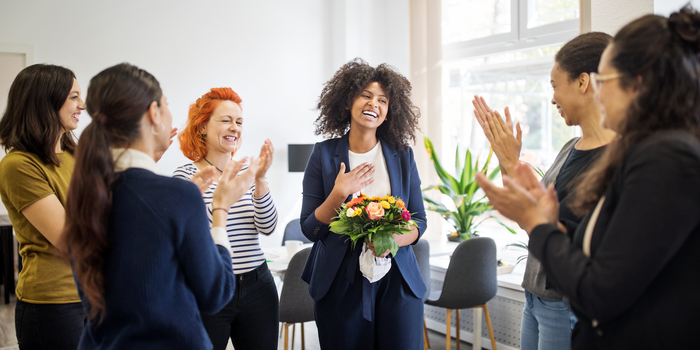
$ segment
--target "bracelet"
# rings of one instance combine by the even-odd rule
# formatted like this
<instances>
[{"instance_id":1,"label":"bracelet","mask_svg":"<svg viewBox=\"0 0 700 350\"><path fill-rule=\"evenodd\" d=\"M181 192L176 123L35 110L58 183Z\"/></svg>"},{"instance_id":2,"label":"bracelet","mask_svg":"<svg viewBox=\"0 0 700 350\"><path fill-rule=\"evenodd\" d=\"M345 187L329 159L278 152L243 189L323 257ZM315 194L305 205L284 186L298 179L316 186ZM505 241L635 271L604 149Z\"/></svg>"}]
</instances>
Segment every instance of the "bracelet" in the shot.
<instances>
[{"instance_id":1,"label":"bracelet","mask_svg":"<svg viewBox=\"0 0 700 350\"><path fill-rule=\"evenodd\" d=\"M214 211L219 210L223 210L227 213L228 213L228 209L226 208L213 208L212 211L212 215Z\"/></svg>"}]
</instances>

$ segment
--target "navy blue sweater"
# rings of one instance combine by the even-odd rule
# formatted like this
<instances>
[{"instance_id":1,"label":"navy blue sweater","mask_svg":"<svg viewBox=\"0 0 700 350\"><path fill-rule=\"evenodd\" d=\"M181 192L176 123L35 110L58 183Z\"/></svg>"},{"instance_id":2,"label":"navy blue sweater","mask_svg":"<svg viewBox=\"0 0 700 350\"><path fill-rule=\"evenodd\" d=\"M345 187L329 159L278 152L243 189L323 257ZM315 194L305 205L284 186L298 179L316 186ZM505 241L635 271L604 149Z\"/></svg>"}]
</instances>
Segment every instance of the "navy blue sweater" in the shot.
<instances>
[{"instance_id":1,"label":"navy blue sweater","mask_svg":"<svg viewBox=\"0 0 700 350\"><path fill-rule=\"evenodd\" d=\"M214 244L201 194L195 185L187 181L158 175L144 169L132 168L120 173L114 188L112 213L109 225L109 246L104 270L106 310L103 323L99 325L94 321L89 321L81 338L79 349L211 349L212 345L202 324L200 313L216 313L229 302L235 290L235 280L231 267L231 258L226 248ZM84 305L88 300L80 293Z\"/></svg>"}]
</instances>

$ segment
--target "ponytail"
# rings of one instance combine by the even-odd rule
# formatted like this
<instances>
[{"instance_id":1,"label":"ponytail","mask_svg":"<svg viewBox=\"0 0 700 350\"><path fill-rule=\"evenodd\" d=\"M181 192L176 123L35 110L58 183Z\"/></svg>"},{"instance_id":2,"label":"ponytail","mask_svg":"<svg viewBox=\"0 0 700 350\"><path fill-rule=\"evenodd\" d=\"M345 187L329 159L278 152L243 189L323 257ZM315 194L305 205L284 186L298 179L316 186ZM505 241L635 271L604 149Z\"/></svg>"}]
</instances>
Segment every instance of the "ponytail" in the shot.
<instances>
[{"instance_id":1,"label":"ponytail","mask_svg":"<svg viewBox=\"0 0 700 350\"><path fill-rule=\"evenodd\" d=\"M66 224L63 236L69 252L68 257L72 264L79 285L87 300L86 308L90 319L98 318L98 324L104 319L106 308L104 293L105 282L103 272L109 249L109 229L111 213L113 185L117 178L111 149L117 147L126 147L140 137L140 122L151 101L160 101L162 93L158 81L148 72L128 64L121 64L102 71L90 81L86 103L86 109L94 120L81 134L75 155L75 169L70 183L66 206Z\"/></svg>"}]
</instances>

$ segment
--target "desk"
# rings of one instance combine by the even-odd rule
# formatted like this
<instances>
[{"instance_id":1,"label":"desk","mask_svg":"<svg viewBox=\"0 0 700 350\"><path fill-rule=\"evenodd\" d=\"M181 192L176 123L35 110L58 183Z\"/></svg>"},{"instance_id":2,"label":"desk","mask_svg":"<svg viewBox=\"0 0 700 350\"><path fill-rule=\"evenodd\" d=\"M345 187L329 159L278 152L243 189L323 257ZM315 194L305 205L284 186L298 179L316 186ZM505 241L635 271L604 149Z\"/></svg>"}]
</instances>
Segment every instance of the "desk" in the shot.
<instances>
[{"instance_id":1,"label":"desk","mask_svg":"<svg viewBox=\"0 0 700 350\"><path fill-rule=\"evenodd\" d=\"M4 300L5 304L9 304L9 299L10 293L14 293L15 285L14 273L13 234L12 225L7 215L0 215L0 255L2 258L2 270L1 274L2 278L2 282L4 285Z\"/></svg>"},{"instance_id":2,"label":"desk","mask_svg":"<svg viewBox=\"0 0 700 350\"><path fill-rule=\"evenodd\" d=\"M268 266L268 267L271 272L272 276L284 276L287 270L287 268L291 259L288 255L286 246L279 246L281 247L265 248L263 250ZM299 251L313 246L313 243L308 243L302 245L299 249Z\"/></svg>"}]
</instances>

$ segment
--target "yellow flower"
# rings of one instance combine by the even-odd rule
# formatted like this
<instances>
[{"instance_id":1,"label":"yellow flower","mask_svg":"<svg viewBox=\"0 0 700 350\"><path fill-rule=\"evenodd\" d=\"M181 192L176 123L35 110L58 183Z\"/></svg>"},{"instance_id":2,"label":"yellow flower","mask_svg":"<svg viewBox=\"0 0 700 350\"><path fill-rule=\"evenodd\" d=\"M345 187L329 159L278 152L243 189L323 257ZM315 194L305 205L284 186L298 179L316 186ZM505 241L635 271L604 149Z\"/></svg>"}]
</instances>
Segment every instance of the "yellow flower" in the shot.
<instances>
[{"instance_id":1,"label":"yellow flower","mask_svg":"<svg viewBox=\"0 0 700 350\"><path fill-rule=\"evenodd\" d=\"M394 204L395 202L395 197L391 196L390 195L387 199L387 200L390 204Z\"/></svg>"},{"instance_id":2,"label":"yellow flower","mask_svg":"<svg viewBox=\"0 0 700 350\"><path fill-rule=\"evenodd\" d=\"M382 200L382 198L380 197L372 197L371 200L373 201L377 201L377 202Z\"/></svg>"},{"instance_id":3,"label":"yellow flower","mask_svg":"<svg viewBox=\"0 0 700 350\"><path fill-rule=\"evenodd\" d=\"M385 201L381 201L380 203L383 208L386 209L390 209L391 206L390 206L389 202Z\"/></svg>"},{"instance_id":4,"label":"yellow flower","mask_svg":"<svg viewBox=\"0 0 700 350\"><path fill-rule=\"evenodd\" d=\"M358 216L362 214L362 209L360 208L356 208L353 216Z\"/></svg>"}]
</instances>

